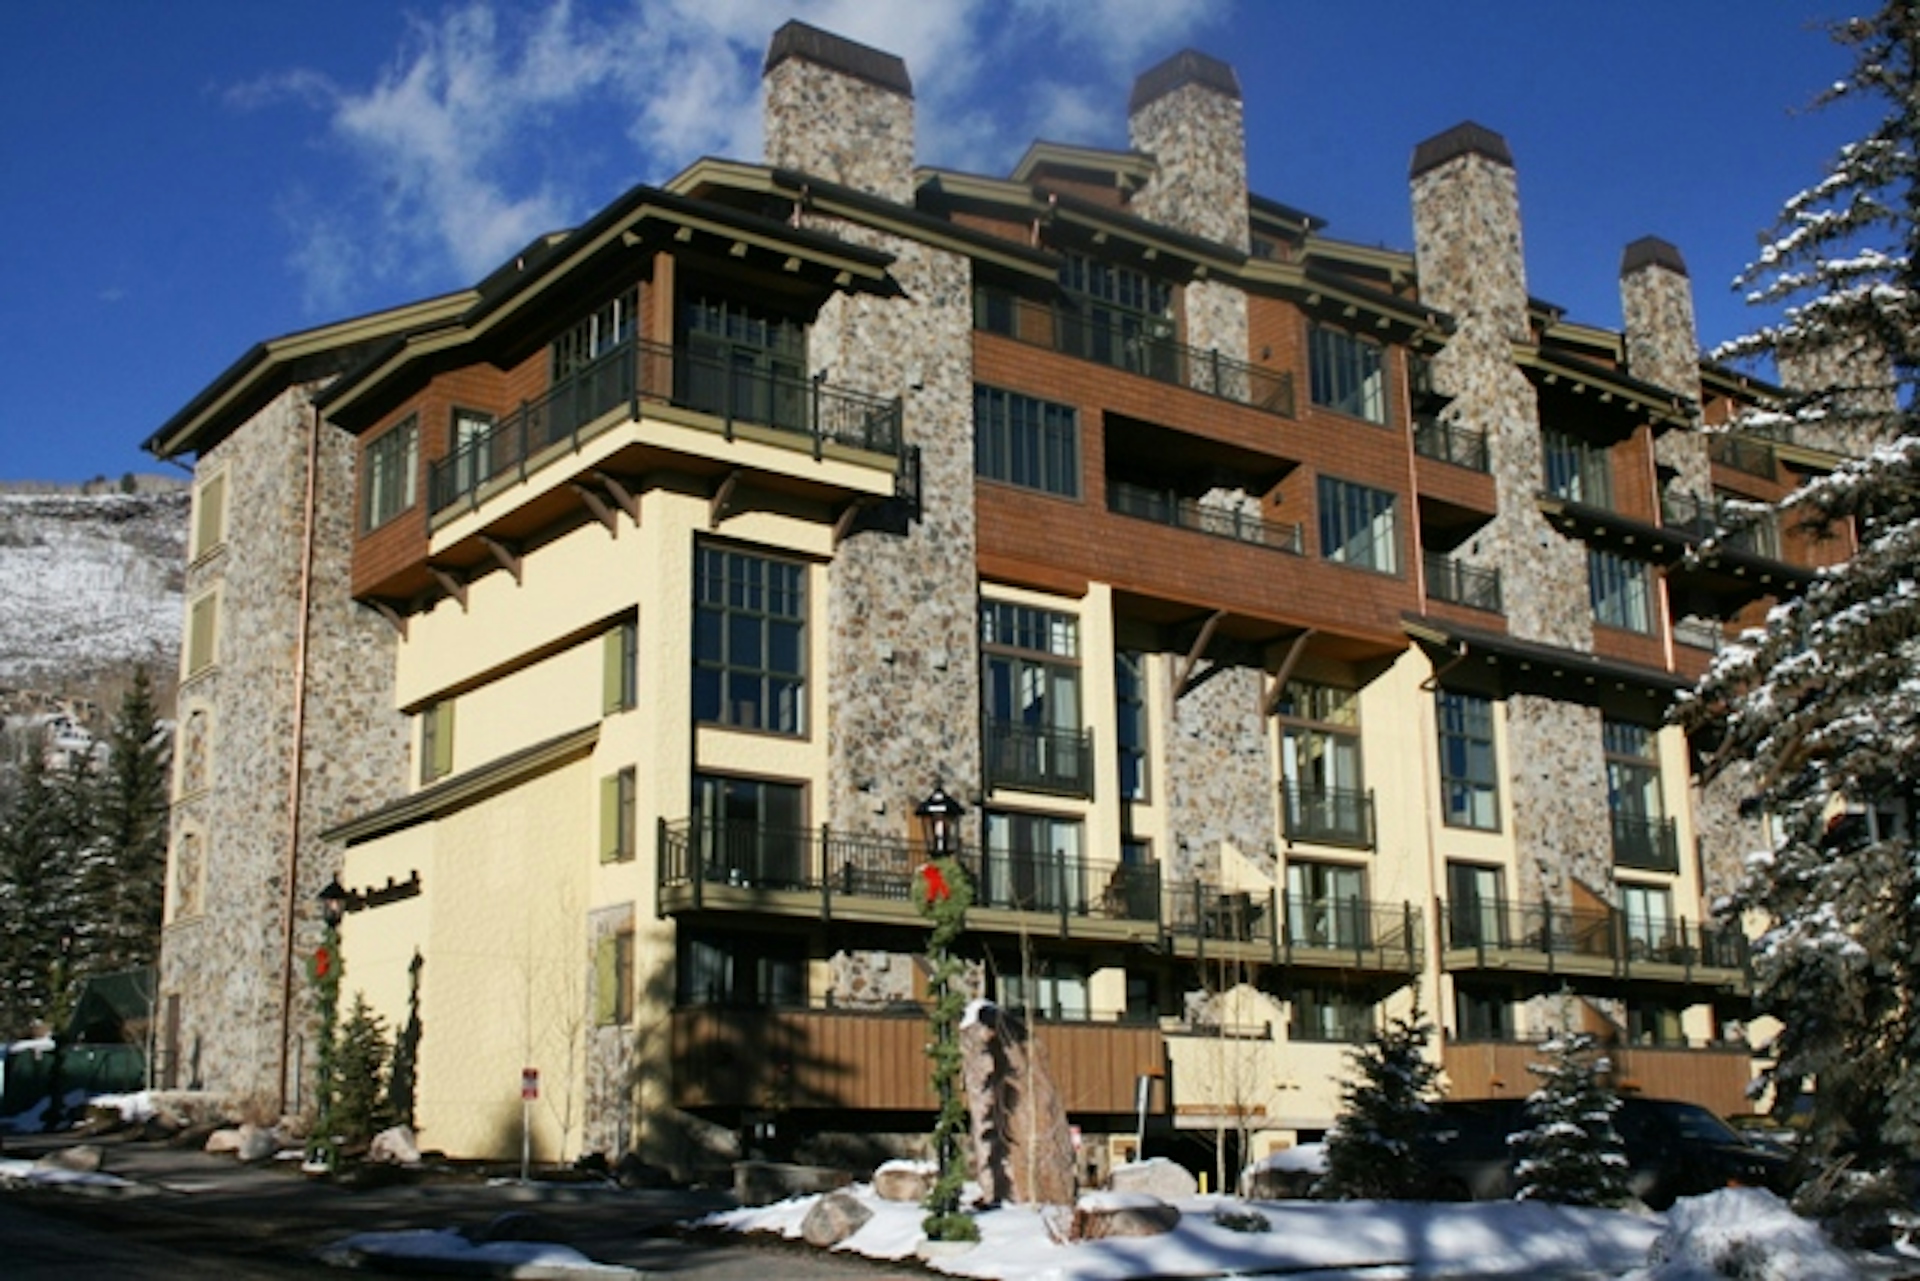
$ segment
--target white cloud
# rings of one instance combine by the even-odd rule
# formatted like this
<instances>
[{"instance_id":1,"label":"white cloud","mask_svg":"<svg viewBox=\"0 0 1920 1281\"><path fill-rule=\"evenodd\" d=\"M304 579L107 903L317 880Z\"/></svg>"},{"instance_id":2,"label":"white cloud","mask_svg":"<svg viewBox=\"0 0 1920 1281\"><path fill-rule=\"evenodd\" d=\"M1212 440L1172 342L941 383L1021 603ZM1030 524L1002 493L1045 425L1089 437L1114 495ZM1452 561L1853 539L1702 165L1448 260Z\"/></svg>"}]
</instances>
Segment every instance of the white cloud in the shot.
<instances>
[{"instance_id":1,"label":"white cloud","mask_svg":"<svg viewBox=\"0 0 1920 1281\"><path fill-rule=\"evenodd\" d=\"M769 36L790 17L902 56L914 81L922 161L977 170L1002 171L1033 137L1114 143L1124 138L1123 104L1132 76L1221 16L1230 0L923 0L909 4L848 0L553 0L529 12L494 0L459 0L431 16L413 18L395 58L360 88L341 75L299 68L226 91L236 108L293 100L325 114L328 140L349 160L349 178L322 203L305 194L282 201L297 244L292 256L314 306L338 309L403 286L424 289L469 283L537 235L581 219L635 180L659 182L704 153L751 159L761 154L760 71Z\"/></svg>"}]
</instances>

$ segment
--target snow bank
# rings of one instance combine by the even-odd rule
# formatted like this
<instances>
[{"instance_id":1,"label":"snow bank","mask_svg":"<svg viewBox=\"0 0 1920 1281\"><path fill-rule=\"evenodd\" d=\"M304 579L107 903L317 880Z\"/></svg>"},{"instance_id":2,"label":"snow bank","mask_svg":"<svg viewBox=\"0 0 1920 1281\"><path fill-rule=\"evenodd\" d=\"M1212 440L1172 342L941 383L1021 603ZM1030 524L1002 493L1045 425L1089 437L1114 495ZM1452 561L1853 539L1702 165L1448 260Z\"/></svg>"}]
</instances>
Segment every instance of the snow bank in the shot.
<instances>
[{"instance_id":1,"label":"snow bank","mask_svg":"<svg viewBox=\"0 0 1920 1281\"><path fill-rule=\"evenodd\" d=\"M1650 1267L1631 1273L1621 1281L1794 1281L1851 1281L1859 1275L1844 1254L1827 1242L1817 1225L1796 1215L1777 1197L1763 1189L1729 1188L1698 1197L1680 1198L1667 1214L1667 1229L1652 1246Z\"/></svg>"}]
</instances>

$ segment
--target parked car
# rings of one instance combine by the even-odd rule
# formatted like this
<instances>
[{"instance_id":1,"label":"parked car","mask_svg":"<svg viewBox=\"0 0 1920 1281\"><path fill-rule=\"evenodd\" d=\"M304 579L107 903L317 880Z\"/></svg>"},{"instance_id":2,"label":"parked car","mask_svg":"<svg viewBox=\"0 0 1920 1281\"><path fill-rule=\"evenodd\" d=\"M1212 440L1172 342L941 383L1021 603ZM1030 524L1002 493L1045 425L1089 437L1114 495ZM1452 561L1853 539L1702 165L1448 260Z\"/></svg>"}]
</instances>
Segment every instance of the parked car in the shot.
<instances>
[{"instance_id":1,"label":"parked car","mask_svg":"<svg viewBox=\"0 0 1920 1281\"><path fill-rule=\"evenodd\" d=\"M1678 1196L1695 1195L1730 1185L1767 1187L1783 1195L1792 1189L1787 1156L1755 1145L1705 1108L1679 1101L1628 1097L1615 1115L1615 1127L1622 1139L1629 1166L1629 1185L1635 1196L1654 1209L1667 1209ZM1437 1105L1421 1152L1435 1178L1434 1195L1442 1199L1507 1199L1517 1189L1508 1137L1529 1127L1522 1099L1448 1101Z\"/></svg>"}]
</instances>

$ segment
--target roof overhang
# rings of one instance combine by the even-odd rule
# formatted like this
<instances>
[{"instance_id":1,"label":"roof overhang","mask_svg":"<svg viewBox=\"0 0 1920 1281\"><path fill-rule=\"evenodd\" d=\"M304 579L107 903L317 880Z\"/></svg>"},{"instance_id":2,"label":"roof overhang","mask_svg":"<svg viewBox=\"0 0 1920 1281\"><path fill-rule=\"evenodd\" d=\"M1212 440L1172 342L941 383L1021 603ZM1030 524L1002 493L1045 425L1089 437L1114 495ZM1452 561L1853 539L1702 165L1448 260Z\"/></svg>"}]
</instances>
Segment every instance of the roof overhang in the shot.
<instances>
[{"instance_id":1,"label":"roof overhang","mask_svg":"<svg viewBox=\"0 0 1920 1281\"><path fill-rule=\"evenodd\" d=\"M1692 682L1670 673L1608 660L1592 654L1463 626L1427 616L1408 614L1401 619L1404 632L1427 652L1439 678L1469 681L1503 697L1516 694L1546 697L1597 708L1610 716L1658 725L1675 696L1693 687Z\"/></svg>"},{"instance_id":2,"label":"roof overhang","mask_svg":"<svg viewBox=\"0 0 1920 1281\"><path fill-rule=\"evenodd\" d=\"M1621 372L1568 357L1531 344L1515 342L1512 347L1514 360L1539 387L1555 387L1653 426L1656 431L1672 428L1688 428L1694 424L1697 410L1692 400Z\"/></svg>"}]
</instances>

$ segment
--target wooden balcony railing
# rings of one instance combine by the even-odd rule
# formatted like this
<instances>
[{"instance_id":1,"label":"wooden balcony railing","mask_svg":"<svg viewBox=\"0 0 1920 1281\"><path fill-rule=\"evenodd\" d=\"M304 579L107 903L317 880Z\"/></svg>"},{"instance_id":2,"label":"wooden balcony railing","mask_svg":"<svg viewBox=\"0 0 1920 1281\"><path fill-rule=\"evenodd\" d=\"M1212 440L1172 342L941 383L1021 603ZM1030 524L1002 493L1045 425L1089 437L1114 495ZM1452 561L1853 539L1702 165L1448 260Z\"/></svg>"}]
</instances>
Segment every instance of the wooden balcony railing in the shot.
<instances>
[{"instance_id":1,"label":"wooden balcony railing","mask_svg":"<svg viewBox=\"0 0 1920 1281\"><path fill-rule=\"evenodd\" d=\"M1612 908L1566 908L1544 904L1524 905L1505 900L1441 902L1442 934L1450 968L1458 970L1508 966L1532 956L1538 969L1549 973L1562 961L1585 971L1654 978L1669 977L1677 969L1689 977L1700 970L1747 973L1749 951L1746 936L1737 928L1707 924L1684 918L1643 919ZM1472 952L1471 961L1460 954Z\"/></svg>"},{"instance_id":2,"label":"wooden balcony railing","mask_svg":"<svg viewBox=\"0 0 1920 1281\"><path fill-rule=\"evenodd\" d=\"M1213 506L1167 491L1156 490L1112 479L1107 484L1108 508L1114 513L1292 554L1303 555L1302 525L1271 522L1237 509Z\"/></svg>"},{"instance_id":3,"label":"wooden balcony railing","mask_svg":"<svg viewBox=\"0 0 1920 1281\"><path fill-rule=\"evenodd\" d=\"M1230 358L1214 350L1195 349L1148 331L1142 319L1100 321L1063 304L1050 305L984 289L975 311L975 328L1182 387L1290 418L1295 412L1292 373L1267 369Z\"/></svg>"},{"instance_id":4,"label":"wooden balcony railing","mask_svg":"<svg viewBox=\"0 0 1920 1281\"><path fill-rule=\"evenodd\" d=\"M664 403L718 417L725 439L733 439L735 425L748 424L772 430L819 458L827 444L899 458L902 452L901 402L836 388L816 379L798 378L767 368L746 367L713 354L629 338L467 440L430 466L428 490L430 516L475 499L488 483L508 477L527 478L545 449L567 440L577 447L591 426L623 406L629 418L638 419L642 402Z\"/></svg>"},{"instance_id":5,"label":"wooden balcony railing","mask_svg":"<svg viewBox=\"0 0 1920 1281\"><path fill-rule=\"evenodd\" d=\"M1503 613L1499 569L1468 564L1436 552L1426 552L1424 558L1425 573L1428 593L1431 598L1496 614Z\"/></svg>"}]
</instances>

